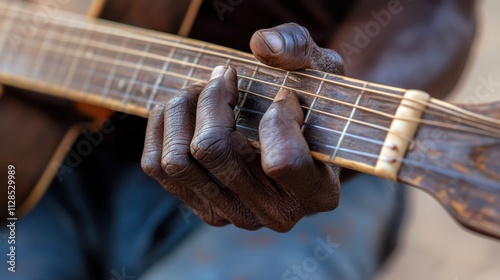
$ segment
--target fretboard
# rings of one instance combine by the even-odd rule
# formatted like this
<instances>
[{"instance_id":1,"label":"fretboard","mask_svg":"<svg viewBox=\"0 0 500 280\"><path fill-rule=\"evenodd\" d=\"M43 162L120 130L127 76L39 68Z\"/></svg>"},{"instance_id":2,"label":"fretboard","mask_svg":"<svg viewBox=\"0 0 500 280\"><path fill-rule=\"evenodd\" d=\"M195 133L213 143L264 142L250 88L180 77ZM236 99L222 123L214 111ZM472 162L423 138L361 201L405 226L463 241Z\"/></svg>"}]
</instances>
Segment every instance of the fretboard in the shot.
<instances>
[{"instance_id":1,"label":"fretboard","mask_svg":"<svg viewBox=\"0 0 500 280\"><path fill-rule=\"evenodd\" d=\"M45 17L42 8L0 0L0 79L1 83L145 117L154 106L165 102L177 94L179 89L197 81L208 79L213 68L219 65L229 65L237 69L240 97L235 112L238 130L242 132L251 140L258 141L258 125L261 117L270 105L278 91L283 88L293 90L299 95L305 114L302 130L313 154L316 158L368 173L374 174L376 166L382 160L390 162L395 160L389 157L381 158L382 151L394 149L385 142L404 94L404 90L369 83L336 75L310 70L291 72L273 68L261 64L251 55L208 43L99 20L91 20L74 15L60 12L55 16ZM401 140L408 141L405 134L392 133Z\"/></svg>"}]
</instances>

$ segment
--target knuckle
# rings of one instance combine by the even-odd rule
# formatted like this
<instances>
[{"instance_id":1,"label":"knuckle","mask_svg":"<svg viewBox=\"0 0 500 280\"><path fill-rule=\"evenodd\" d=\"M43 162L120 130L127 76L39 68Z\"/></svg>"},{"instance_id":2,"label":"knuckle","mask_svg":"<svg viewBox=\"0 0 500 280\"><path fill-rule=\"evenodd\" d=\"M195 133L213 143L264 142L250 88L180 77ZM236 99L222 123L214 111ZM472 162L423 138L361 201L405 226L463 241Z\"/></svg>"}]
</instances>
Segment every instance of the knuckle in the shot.
<instances>
[{"instance_id":1,"label":"knuckle","mask_svg":"<svg viewBox=\"0 0 500 280\"><path fill-rule=\"evenodd\" d=\"M167 114L171 114L179 112L190 106L192 102L188 96L184 95L180 95L173 98L169 101L168 102L166 107L167 109Z\"/></svg>"},{"instance_id":2,"label":"knuckle","mask_svg":"<svg viewBox=\"0 0 500 280\"><path fill-rule=\"evenodd\" d=\"M284 217L287 215L275 213L271 214L267 217L265 222L263 222L264 226L272 230L277 232L284 233L289 231L293 228L300 218L295 215L288 215L291 217Z\"/></svg>"},{"instance_id":3,"label":"knuckle","mask_svg":"<svg viewBox=\"0 0 500 280\"><path fill-rule=\"evenodd\" d=\"M206 213L198 214L198 215L205 223L211 226L218 227L224 226L230 223L225 219L213 213L213 211L208 212L210 213Z\"/></svg>"},{"instance_id":4,"label":"knuckle","mask_svg":"<svg viewBox=\"0 0 500 280\"><path fill-rule=\"evenodd\" d=\"M208 164L212 163L216 164L221 162L227 155L230 149L228 147L227 134L224 133L222 136L220 132L202 132L193 139L191 143L191 153L194 158L199 162Z\"/></svg>"},{"instance_id":5,"label":"knuckle","mask_svg":"<svg viewBox=\"0 0 500 280\"><path fill-rule=\"evenodd\" d=\"M182 179L187 177L191 175L194 167L192 165L188 156L182 153L176 153L175 151L171 151L166 153L162 159L161 166L165 173L172 178L177 179Z\"/></svg>"},{"instance_id":6,"label":"knuckle","mask_svg":"<svg viewBox=\"0 0 500 280\"><path fill-rule=\"evenodd\" d=\"M312 203L308 203L310 211L315 212L321 212L334 210L338 207L340 200L340 186L339 169L334 166L324 165L323 169L318 177L321 182L315 184L320 191L320 195L315 195L309 199Z\"/></svg>"},{"instance_id":7,"label":"knuckle","mask_svg":"<svg viewBox=\"0 0 500 280\"><path fill-rule=\"evenodd\" d=\"M156 179L158 177L159 177L160 164L153 161L149 158L146 156L144 156L141 161L141 167L144 173L149 176Z\"/></svg>"},{"instance_id":8,"label":"knuckle","mask_svg":"<svg viewBox=\"0 0 500 280\"><path fill-rule=\"evenodd\" d=\"M233 218L228 220L232 221L231 222L235 227L251 231L254 231L259 229L263 227L262 226L259 222L253 220L249 221L247 220L243 220L240 218Z\"/></svg>"},{"instance_id":9,"label":"knuckle","mask_svg":"<svg viewBox=\"0 0 500 280\"><path fill-rule=\"evenodd\" d=\"M345 73L344 64L342 57L338 53L333 50L327 49L323 49L318 47L314 47L312 54L312 59L311 68L315 69L330 73L339 74L341 75Z\"/></svg>"}]
</instances>

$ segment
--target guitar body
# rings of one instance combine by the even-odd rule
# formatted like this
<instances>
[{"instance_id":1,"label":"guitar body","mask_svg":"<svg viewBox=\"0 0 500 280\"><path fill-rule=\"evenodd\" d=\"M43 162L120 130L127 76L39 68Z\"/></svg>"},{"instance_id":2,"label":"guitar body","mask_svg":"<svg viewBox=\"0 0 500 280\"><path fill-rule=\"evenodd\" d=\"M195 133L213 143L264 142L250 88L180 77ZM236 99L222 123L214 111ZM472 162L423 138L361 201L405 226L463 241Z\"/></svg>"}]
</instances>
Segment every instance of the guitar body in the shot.
<instances>
[{"instance_id":1,"label":"guitar body","mask_svg":"<svg viewBox=\"0 0 500 280\"><path fill-rule=\"evenodd\" d=\"M0 85L0 131L2 135L0 139L0 166L6 167L12 165L16 167L16 216L21 216L30 211L43 195L56 174L61 163L69 150L83 129L92 127L94 123L98 123L100 118L110 115L112 111L104 111L100 108L67 102L52 98L41 97L23 90ZM70 1L59 8L81 14L87 14L91 16L96 16L102 8L104 0L87 0L85 1ZM7 205L7 192L1 192L0 197L0 205ZM4 222L8 215L7 211L1 211L0 218Z\"/></svg>"},{"instance_id":2,"label":"guitar body","mask_svg":"<svg viewBox=\"0 0 500 280\"><path fill-rule=\"evenodd\" d=\"M88 125L79 122L85 119L76 113L72 104L61 106L52 102L36 100L21 90L6 87L4 94L0 100L0 130L2 134L0 141L0 166L5 167L12 164L16 169L15 181L16 185L16 203L17 215L21 215L27 212L41 197L50 183L64 157L83 127ZM7 192L1 192L2 205L7 205ZM1 211L1 218L5 221L7 211Z\"/></svg>"}]
</instances>

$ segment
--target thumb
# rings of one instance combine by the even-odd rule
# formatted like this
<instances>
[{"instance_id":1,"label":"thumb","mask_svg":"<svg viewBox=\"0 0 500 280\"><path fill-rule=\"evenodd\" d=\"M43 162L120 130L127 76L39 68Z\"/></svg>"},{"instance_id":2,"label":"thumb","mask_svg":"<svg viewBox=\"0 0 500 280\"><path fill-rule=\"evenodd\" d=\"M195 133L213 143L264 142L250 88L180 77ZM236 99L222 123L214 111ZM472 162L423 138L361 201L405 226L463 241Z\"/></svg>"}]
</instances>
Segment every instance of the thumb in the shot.
<instances>
[{"instance_id":1,"label":"thumb","mask_svg":"<svg viewBox=\"0 0 500 280\"><path fill-rule=\"evenodd\" d=\"M283 24L273 28L260 30L254 33L251 39L250 44L252 52L257 59L263 63L273 67L281 68L287 70L297 70L309 68L336 74L344 74L343 61L339 54L332 50L318 47L307 30L303 27L294 23Z\"/></svg>"}]
</instances>

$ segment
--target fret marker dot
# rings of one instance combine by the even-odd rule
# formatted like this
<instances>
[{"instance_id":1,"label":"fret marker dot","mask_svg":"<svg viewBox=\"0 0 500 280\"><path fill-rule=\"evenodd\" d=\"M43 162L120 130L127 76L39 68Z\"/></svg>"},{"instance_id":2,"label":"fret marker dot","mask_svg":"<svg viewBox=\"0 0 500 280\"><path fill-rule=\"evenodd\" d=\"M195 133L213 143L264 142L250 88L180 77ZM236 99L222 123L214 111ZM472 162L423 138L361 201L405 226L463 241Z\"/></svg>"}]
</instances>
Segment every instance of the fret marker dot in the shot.
<instances>
[{"instance_id":1,"label":"fret marker dot","mask_svg":"<svg viewBox=\"0 0 500 280\"><path fill-rule=\"evenodd\" d=\"M94 52L91 50L89 50L85 52L85 58L88 59L92 59L94 56Z\"/></svg>"},{"instance_id":2,"label":"fret marker dot","mask_svg":"<svg viewBox=\"0 0 500 280\"><path fill-rule=\"evenodd\" d=\"M120 79L118 82L118 88L121 90L123 90L125 86L126 82L125 79Z\"/></svg>"}]
</instances>

